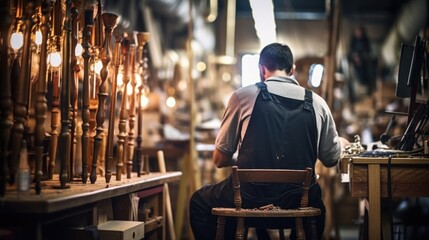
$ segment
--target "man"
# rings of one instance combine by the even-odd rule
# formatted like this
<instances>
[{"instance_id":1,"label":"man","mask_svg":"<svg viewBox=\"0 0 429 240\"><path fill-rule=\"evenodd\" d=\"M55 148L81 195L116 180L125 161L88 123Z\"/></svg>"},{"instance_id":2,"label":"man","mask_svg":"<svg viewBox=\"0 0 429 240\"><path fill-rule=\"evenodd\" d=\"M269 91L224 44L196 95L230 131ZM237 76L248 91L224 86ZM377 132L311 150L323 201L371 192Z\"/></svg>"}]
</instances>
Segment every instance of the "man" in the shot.
<instances>
[{"instance_id":1,"label":"man","mask_svg":"<svg viewBox=\"0 0 429 240\"><path fill-rule=\"evenodd\" d=\"M315 168L315 163L318 158L327 167L332 167L336 165L341 153L341 145L331 113L325 101L319 96L300 86L296 80L291 77L294 73L292 52L288 46L277 43L273 43L266 46L260 53L259 68L262 82L239 89L233 93L228 103L216 141L216 149L213 156L214 162L218 168L236 165L240 168L271 168L304 169L308 167ZM230 176L220 183L204 187L193 194L190 201L190 217L192 230L196 239L214 239L216 228L216 216L211 215L211 208L216 207L234 207L232 181ZM250 208L258 207L272 203L283 208L298 207L299 192L296 187L282 185L274 187L247 185L242 184L243 208ZM317 218L318 232L318 237L322 238L325 220L325 209L322 201L320 188L315 179L309 192L310 199L309 204L322 209L322 215ZM235 223L228 218L226 225L225 239L233 239ZM238 150L237 160L233 160L233 154Z\"/></svg>"}]
</instances>

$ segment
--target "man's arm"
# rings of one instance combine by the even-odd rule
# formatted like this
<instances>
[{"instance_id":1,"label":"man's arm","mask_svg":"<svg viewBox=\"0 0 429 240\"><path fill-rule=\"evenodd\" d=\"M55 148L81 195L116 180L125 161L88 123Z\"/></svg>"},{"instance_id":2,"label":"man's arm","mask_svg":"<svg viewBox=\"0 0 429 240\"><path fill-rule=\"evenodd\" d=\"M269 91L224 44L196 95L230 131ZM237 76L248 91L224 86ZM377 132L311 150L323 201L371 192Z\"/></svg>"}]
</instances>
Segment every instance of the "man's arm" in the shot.
<instances>
[{"instance_id":1,"label":"man's arm","mask_svg":"<svg viewBox=\"0 0 429 240\"><path fill-rule=\"evenodd\" d=\"M213 160L215 165L219 168L231 166L235 165L234 164L234 162L232 158L233 154L230 154L220 151L216 148L213 153Z\"/></svg>"}]
</instances>

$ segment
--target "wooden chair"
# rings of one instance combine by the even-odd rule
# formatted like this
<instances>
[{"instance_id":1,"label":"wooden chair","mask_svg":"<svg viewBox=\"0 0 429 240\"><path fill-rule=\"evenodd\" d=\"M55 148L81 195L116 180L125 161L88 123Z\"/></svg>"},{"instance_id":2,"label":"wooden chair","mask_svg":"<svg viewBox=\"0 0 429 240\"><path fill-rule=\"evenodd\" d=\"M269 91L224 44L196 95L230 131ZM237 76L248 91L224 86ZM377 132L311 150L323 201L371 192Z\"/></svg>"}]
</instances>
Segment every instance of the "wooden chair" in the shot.
<instances>
[{"instance_id":1,"label":"wooden chair","mask_svg":"<svg viewBox=\"0 0 429 240\"><path fill-rule=\"evenodd\" d=\"M233 217L237 218L236 239L246 239L244 232L251 226L245 225L244 219L246 218L295 218L296 235L297 239L306 239L306 234L303 225L302 218L310 218L311 227L311 231L313 238L317 238L317 234L315 217L322 213L319 208L308 207L308 191L312 177L312 169L308 168L304 170L276 169L239 169L236 165L232 169L234 189L234 200L235 208L227 208L217 207L212 209L212 214L218 216L216 239L219 240L224 238L225 217ZM283 209L270 205L255 209L244 209L241 207L242 201L240 190L240 182L278 183L293 184L302 184L303 189L299 208L295 209ZM284 239L283 226L280 224L276 226L271 226L268 228L279 229L280 239ZM262 219L260 223L265 221Z\"/></svg>"}]
</instances>

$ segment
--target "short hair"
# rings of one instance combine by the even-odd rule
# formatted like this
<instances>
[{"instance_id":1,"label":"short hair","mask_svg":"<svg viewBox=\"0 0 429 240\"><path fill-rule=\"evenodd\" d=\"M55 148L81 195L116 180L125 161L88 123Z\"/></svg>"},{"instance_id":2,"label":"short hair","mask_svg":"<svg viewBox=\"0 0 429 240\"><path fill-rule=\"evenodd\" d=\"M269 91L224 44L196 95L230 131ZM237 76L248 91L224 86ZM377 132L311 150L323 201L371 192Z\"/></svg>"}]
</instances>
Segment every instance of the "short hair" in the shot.
<instances>
[{"instance_id":1,"label":"short hair","mask_svg":"<svg viewBox=\"0 0 429 240\"><path fill-rule=\"evenodd\" d=\"M267 45L262 49L260 53L259 64L266 67L269 71L280 70L285 70L287 74L290 72L293 66L293 55L290 48L285 44L276 43L272 43Z\"/></svg>"}]
</instances>

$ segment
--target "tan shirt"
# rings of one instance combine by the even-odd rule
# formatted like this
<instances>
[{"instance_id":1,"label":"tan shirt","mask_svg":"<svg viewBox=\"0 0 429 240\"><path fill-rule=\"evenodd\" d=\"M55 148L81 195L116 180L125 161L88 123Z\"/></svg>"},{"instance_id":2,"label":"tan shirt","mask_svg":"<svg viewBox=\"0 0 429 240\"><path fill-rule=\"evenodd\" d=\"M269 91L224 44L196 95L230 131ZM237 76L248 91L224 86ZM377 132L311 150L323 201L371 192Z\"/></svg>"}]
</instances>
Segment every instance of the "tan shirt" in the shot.
<instances>
[{"instance_id":1,"label":"tan shirt","mask_svg":"<svg viewBox=\"0 0 429 240\"><path fill-rule=\"evenodd\" d=\"M237 90L232 94L230 98L224 114L221 126L215 141L216 147L219 151L230 154L234 153L238 150L246 132L256 99L259 93L259 88L255 85L250 85ZM335 124L330 110L325 100L313 92L313 107L315 112L318 135L318 157L326 167L335 166L341 155L341 149ZM284 97L300 100L304 100L305 93L305 89L299 85L295 79L282 77L271 77L265 81L269 92Z\"/></svg>"}]
</instances>

